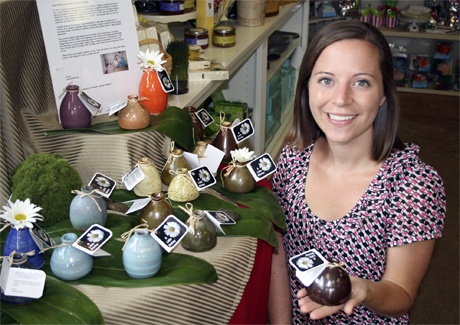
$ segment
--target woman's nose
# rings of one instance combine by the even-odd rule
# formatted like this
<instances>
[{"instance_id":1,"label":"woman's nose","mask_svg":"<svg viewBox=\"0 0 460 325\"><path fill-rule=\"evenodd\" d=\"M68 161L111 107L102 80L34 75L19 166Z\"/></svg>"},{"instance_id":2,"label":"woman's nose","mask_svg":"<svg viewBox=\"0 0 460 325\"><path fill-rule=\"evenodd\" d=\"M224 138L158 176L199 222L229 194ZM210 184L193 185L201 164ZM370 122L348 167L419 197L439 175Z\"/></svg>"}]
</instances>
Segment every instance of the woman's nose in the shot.
<instances>
[{"instance_id":1,"label":"woman's nose","mask_svg":"<svg viewBox=\"0 0 460 325\"><path fill-rule=\"evenodd\" d=\"M348 105L352 103L351 88L347 85L337 85L339 86L335 87L333 96L332 101L335 105L339 106L343 106Z\"/></svg>"}]
</instances>

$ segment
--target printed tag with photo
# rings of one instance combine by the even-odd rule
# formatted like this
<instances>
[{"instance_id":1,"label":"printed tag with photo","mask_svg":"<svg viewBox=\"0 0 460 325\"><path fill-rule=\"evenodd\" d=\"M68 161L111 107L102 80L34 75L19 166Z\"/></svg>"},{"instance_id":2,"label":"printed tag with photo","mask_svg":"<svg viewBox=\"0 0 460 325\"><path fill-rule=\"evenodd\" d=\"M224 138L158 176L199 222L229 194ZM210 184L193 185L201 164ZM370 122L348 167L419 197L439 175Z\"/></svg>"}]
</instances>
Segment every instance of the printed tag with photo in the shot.
<instances>
[{"instance_id":1,"label":"printed tag with photo","mask_svg":"<svg viewBox=\"0 0 460 325\"><path fill-rule=\"evenodd\" d=\"M239 143L245 140L254 134L254 129L251 120L247 117L246 119L239 123L234 125L231 129L234 137L237 143Z\"/></svg>"},{"instance_id":2,"label":"printed tag with photo","mask_svg":"<svg viewBox=\"0 0 460 325\"><path fill-rule=\"evenodd\" d=\"M125 186L127 190L131 191L135 186L145 178L145 175L141 168L137 165L136 165L126 174L122 177L122 181Z\"/></svg>"},{"instance_id":3,"label":"printed tag with photo","mask_svg":"<svg viewBox=\"0 0 460 325\"><path fill-rule=\"evenodd\" d=\"M97 224L92 224L72 245L72 246L84 252L94 256L100 256L109 254L100 249L112 236L112 231L102 226ZM102 251L102 254L95 254L98 250Z\"/></svg>"},{"instance_id":4,"label":"printed tag with photo","mask_svg":"<svg viewBox=\"0 0 460 325\"><path fill-rule=\"evenodd\" d=\"M161 70L163 71L158 71L158 77L161 83L162 88L164 92L168 93L174 91L174 87L168 74L166 70Z\"/></svg>"},{"instance_id":5,"label":"printed tag with photo","mask_svg":"<svg viewBox=\"0 0 460 325\"><path fill-rule=\"evenodd\" d=\"M256 182L257 182L263 179L276 171L276 164L268 153L266 153L251 161L247 166L250 172L254 178Z\"/></svg>"},{"instance_id":6,"label":"printed tag with photo","mask_svg":"<svg viewBox=\"0 0 460 325\"><path fill-rule=\"evenodd\" d=\"M93 116L99 115L97 114L101 112L102 105L98 102L86 94L85 92L82 92L78 94L78 96L84 105L90 112Z\"/></svg>"},{"instance_id":7,"label":"printed tag with photo","mask_svg":"<svg viewBox=\"0 0 460 325\"><path fill-rule=\"evenodd\" d=\"M50 237L46 231L41 228L35 223L33 223L33 227L30 230L32 237L35 242L40 249L41 251L42 249L51 247L55 245L54 240Z\"/></svg>"},{"instance_id":8,"label":"printed tag with photo","mask_svg":"<svg viewBox=\"0 0 460 325\"><path fill-rule=\"evenodd\" d=\"M206 127L209 125L214 122L214 119L208 112L205 108L203 108L201 109L195 113L195 114L202 124L204 129Z\"/></svg>"},{"instance_id":9,"label":"printed tag with photo","mask_svg":"<svg viewBox=\"0 0 460 325\"><path fill-rule=\"evenodd\" d=\"M312 249L297 255L289 259L289 263L296 269L296 275L301 281L305 286L309 286L324 269L329 262L315 249Z\"/></svg>"},{"instance_id":10,"label":"printed tag with photo","mask_svg":"<svg viewBox=\"0 0 460 325\"><path fill-rule=\"evenodd\" d=\"M199 167L189 171L189 175L190 175L197 189L200 190L204 189L213 185L216 183L216 180L211 172L207 166L202 166L200 167Z\"/></svg>"},{"instance_id":11,"label":"printed tag with photo","mask_svg":"<svg viewBox=\"0 0 460 325\"><path fill-rule=\"evenodd\" d=\"M225 235L226 235L224 231L222 230L221 225L235 225L236 223L226 212L219 210L215 211L205 211L206 214L209 220L214 224L217 229Z\"/></svg>"},{"instance_id":12,"label":"printed tag with photo","mask_svg":"<svg viewBox=\"0 0 460 325\"><path fill-rule=\"evenodd\" d=\"M188 229L187 225L185 224L173 215L169 215L151 234L152 236L160 245L163 248L169 253L177 246L186 234Z\"/></svg>"},{"instance_id":13,"label":"printed tag with photo","mask_svg":"<svg viewBox=\"0 0 460 325\"><path fill-rule=\"evenodd\" d=\"M110 197L111 193L112 193L116 186L116 181L107 176L100 173L95 173L95 174L88 185L93 187L98 193L105 197Z\"/></svg>"}]
</instances>

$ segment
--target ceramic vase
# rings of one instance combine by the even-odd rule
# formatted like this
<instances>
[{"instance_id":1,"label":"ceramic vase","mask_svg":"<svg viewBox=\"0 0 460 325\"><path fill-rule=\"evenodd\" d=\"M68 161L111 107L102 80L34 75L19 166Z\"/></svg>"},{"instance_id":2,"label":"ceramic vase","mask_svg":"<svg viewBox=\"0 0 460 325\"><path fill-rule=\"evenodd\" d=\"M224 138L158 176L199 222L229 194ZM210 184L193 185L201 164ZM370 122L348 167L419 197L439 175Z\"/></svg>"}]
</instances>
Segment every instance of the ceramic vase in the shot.
<instances>
[{"instance_id":1,"label":"ceramic vase","mask_svg":"<svg viewBox=\"0 0 460 325\"><path fill-rule=\"evenodd\" d=\"M168 197L172 200L178 202L187 202L195 200L199 197L199 192L188 173L188 169L184 168L180 168L175 178L171 182L168 188Z\"/></svg>"},{"instance_id":2,"label":"ceramic vase","mask_svg":"<svg viewBox=\"0 0 460 325\"><path fill-rule=\"evenodd\" d=\"M85 128L89 128L91 125L91 113L85 106L78 96L79 90L79 86L75 85L70 85L66 87L66 93L60 105L59 113L61 124L64 129Z\"/></svg>"},{"instance_id":3,"label":"ceramic vase","mask_svg":"<svg viewBox=\"0 0 460 325\"><path fill-rule=\"evenodd\" d=\"M130 236L126 245L123 251L122 258L124 268L126 272L130 277L140 279L154 276L160 269L162 261L162 252L160 246L150 234L150 231L146 229L137 229L132 236Z\"/></svg>"},{"instance_id":4,"label":"ceramic vase","mask_svg":"<svg viewBox=\"0 0 460 325\"><path fill-rule=\"evenodd\" d=\"M90 255L72 246L71 246L78 238L75 233L66 233L61 238L61 242L65 245L55 248L51 257L50 264L51 270L55 276L63 280L71 281L79 279L84 277L90 273L93 267L93 257Z\"/></svg>"},{"instance_id":5,"label":"ceramic vase","mask_svg":"<svg viewBox=\"0 0 460 325\"><path fill-rule=\"evenodd\" d=\"M124 129L131 130L136 130L145 128L150 125L150 114L147 108L144 107L139 103L137 95L128 95L128 102L126 106L118 112L118 122L120 127Z\"/></svg>"},{"instance_id":6,"label":"ceramic vase","mask_svg":"<svg viewBox=\"0 0 460 325\"><path fill-rule=\"evenodd\" d=\"M139 101L143 106L147 108L150 114L157 115L164 111L166 109L168 100L168 95L163 89L156 70L149 69L145 69L141 78L139 85Z\"/></svg>"},{"instance_id":7,"label":"ceramic vase","mask_svg":"<svg viewBox=\"0 0 460 325\"><path fill-rule=\"evenodd\" d=\"M199 159L203 158L206 150L207 148L208 143L204 141L198 141L196 144L195 148L193 152L193 153L197 155Z\"/></svg>"},{"instance_id":8,"label":"ceramic vase","mask_svg":"<svg viewBox=\"0 0 460 325\"><path fill-rule=\"evenodd\" d=\"M196 140L200 140L204 138L204 130L203 126L201 122L198 118L196 114L197 111L195 107L191 106L185 106L183 109L188 112L191 118L193 123L194 123L194 127L198 135L199 139Z\"/></svg>"},{"instance_id":9,"label":"ceramic vase","mask_svg":"<svg viewBox=\"0 0 460 325\"><path fill-rule=\"evenodd\" d=\"M36 269L33 263L31 263L28 257L25 253L18 253L13 254L11 267L14 268L32 269ZM1 301L10 303L18 305L26 303L37 299L34 298L17 296L5 295L3 289L0 289L0 295Z\"/></svg>"},{"instance_id":10,"label":"ceramic vase","mask_svg":"<svg viewBox=\"0 0 460 325\"><path fill-rule=\"evenodd\" d=\"M98 193L94 192L94 188L91 186L83 186L76 196L71 201L69 213L71 224L75 229L83 231L87 229L94 224L98 224L102 226L105 226L107 218L107 208L106 203L102 196Z\"/></svg>"},{"instance_id":11,"label":"ceramic vase","mask_svg":"<svg viewBox=\"0 0 460 325\"><path fill-rule=\"evenodd\" d=\"M146 157L144 157L138 160L137 164L144 174L145 178L134 187L133 190L136 195L140 197L144 197L149 196L153 193L160 192L162 188L161 178L160 174L153 161Z\"/></svg>"},{"instance_id":12,"label":"ceramic vase","mask_svg":"<svg viewBox=\"0 0 460 325\"><path fill-rule=\"evenodd\" d=\"M206 216L203 210L194 210L192 215L187 222L189 228L187 233L184 237L181 242L182 247L188 251L197 252L204 252L210 250L216 246L217 242L216 230L214 225Z\"/></svg>"},{"instance_id":13,"label":"ceramic vase","mask_svg":"<svg viewBox=\"0 0 460 325\"><path fill-rule=\"evenodd\" d=\"M161 176L161 180L164 184L170 186L171 182L181 168L185 168L188 170L192 169L189 164L185 159L183 155L183 149L174 149L170 151L170 155L167 161L162 170Z\"/></svg>"},{"instance_id":14,"label":"ceramic vase","mask_svg":"<svg viewBox=\"0 0 460 325\"><path fill-rule=\"evenodd\" d=\"M171 204L165 199L165 195L161 192L157 192L150 195L150 201L141 211L139 218L139 224L147 222L149 229L156 229L169 215L173 214L173 210Z\"/></svg>"},{"instance_id":15,"label":"ceramic vase","mask_svg":"<svg viewBox=\"0 0 460 325\"><path fill-rule=\"evenodd\" d=\"M220 125L220 129L215 138L213 142L213 146L223 151L224 155L223 160L230 160L232 159L231 155L231 151L238 149L238 146L231 130L232 123L228 121L223 121Z\"/></svg>"},{"instance_id":16,"label":"ceramic vase","mask_svg":"<svg viewBox=\"0 0 460 325\"><path fill-rule=\"evenodd\" d=\"M33 264L36 269L40 269L43 265L45 261L44 255L39 253L40 249L34 240L30 232L30 229L26 227L25 228L17 229L10 227L9 232L5 240L3 251L3 256L9 256L14 250L18 253L27 253L35 250L35 255L28 257L28 261Z\"/></svg>"},{"instance_id":17,"label":"ceramic vase","mask_svg":"<svg viewBox=\"0 0 460 325\"><path fill-rule=\"evenodd\" d=\"M246 193L250 192L256 188L256 182L253 177L248 168L246 163L241 163L235 162L226 170L223 176L223 184L225 188L232 192L237 193Z\"/></svg>"}]
</instances>

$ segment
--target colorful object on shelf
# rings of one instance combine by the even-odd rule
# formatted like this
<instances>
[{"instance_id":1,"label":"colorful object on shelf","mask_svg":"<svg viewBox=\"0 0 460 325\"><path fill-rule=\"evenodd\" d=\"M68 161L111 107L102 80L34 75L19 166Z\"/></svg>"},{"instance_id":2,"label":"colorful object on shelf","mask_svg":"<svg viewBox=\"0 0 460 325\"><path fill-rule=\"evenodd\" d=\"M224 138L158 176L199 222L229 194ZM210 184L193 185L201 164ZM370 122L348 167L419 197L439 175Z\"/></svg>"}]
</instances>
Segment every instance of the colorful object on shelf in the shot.
<instances>
[{"instance_id":1,"label":"colorful object on shelf","mask_svg":"<svg viewBox=\"0 0 460 325\"><path fill-rule=\"evenodd\" d=\"M372 15L371 24L376 27L378 28L384 25L384 16L385 10L383 9L371 9L372 11Z\"/></svg>"},{"instance_id":2,"label":"colorful object on shelf","mask_svg":"<svg viewBox=\"0 0 460 325\"><path fill-rule=\"evenodd\" d=\"M436 52L434 56L435 59L442 59L447 60L451 58L450 55L452 48L453 45L452 42L440 42L436 44Z\"/></svg>"},{"instance_id":3,"label":"colorful object on shelf","mask_svg":"<svg viewBox=\"0 0 460 325\"><path fill-rule=\"evenodd\" d=\"M87 128L91 127L91 120L92 116L90 112L86 107L78 96L79 92L79 86L75 85L68 85L66 88L66 93L61 103L59 110L59 116L61 124L64 129Z\"/></svg>"},{"instance_id":4,"label":"colorful object on shelf","mask_svg":"<svg viewBox=\"0 0 460 325\"><path fill-rule=\"evenodd\" d=\"M127 236L125 245L122 250L123 250L122 259L124 268L127 274L132 278L141 279L151 277L159 272L162 262L162 251L160 246L151 235L149 230L139 228L129 232L127 234L123 234L122 238Z\"/></svg>"},{"instance_id":5,"label":"colorful object on shelf","mask_svg":"<svg viewBox=\"0 0 460 325\"><path fill-rule=\"evenodd\" d=\"M413 73L411 79L411 87L414 88L427 88L428 84L428 79L426 74L422 73Z\"/></svg>"},{"instance_id":6,"label":"colorful object on shelf","mask_svg":"<svg viewBox=\"0 0 460 325\"><path fill-rule=\"evenodd\" d=\"M337 15L335 8L327 1L316 1L315 4L315 17L321 18L336 17Z\"/></svg>"},{"instance_id":7,"label":"colorful object on shelf","mask_svg":"<svg viewBox=\"0 0 460 325\"><path fill-rule=\"evenodd\" d=\"M372 13L370 6L370 5L366 8L362 8L360 12L360 21L368 23L371 23Z\"/></svg>"},{"instance_id":8,"label":"colorful object on shelf","mask_svg":"<svg viewBox=\"0 0 460 325\"><path fill-rule=\"evenodd\" d=\"M359 16L359 12L360 0L341 0L338 5L339 7L339 12L340 16L344 17L355 18Z\"/></svg>"},{"instance_id":9,"label":"colorful object on shelf","mask_svg":"<svg viewBox=\"0 0 460 325\"><path fill-rule=\"evenodd\" d=\"M384 3L385 15L385 26L388 28L393 28L399 25L399 10L396 6L398 1L396 0L384 0L383 3Z\"/></svg>"},{"instance_id":10,"label":"colorful object on shelf","mask_svg":"<svg viewBox=\"0 0 460 325\"><path fill-rule=\"evenodd\" d=\"M422 54L412 54L411 57L410 65L410 69L417 72L426 72L430 71L431 67L431 59L428 55Z\"/></svg>"},{"instance_id":11,"label":"colorful object on shelf","mask_svg":"<svg viewBox=\"0 0 460 325\"><path fill-rule=\"evenodd\" d=\"M395 85L398 87L404 87L406 84L407 73L408 67L408 61L405 47L401 46L397 48L392 47L393 65L393 70Z\"/></svg>"},{"instance_id":12,"label":"colorful object on shelf","mask_svg":"<svg viewBox=\"0 0 460 325\"><path fill-rule=\"evenodd\" d=\"M73 199L70 205L69 214L71 223L74 228L81 231L88 229L92 224L97 224L104 226L107 220L107 208L104 198L91 186L83 186L80 191L78 190L73 190L72 193L77 194Z\"/></svg>"},{"instance_id":13,"label":"colorful object on shelf","mask_svg":"<svg viewBox=\"0 0 460 325\"><path fill-rule=\"evenodd\" d=\"M131 130L136 130L145 128L150 125L150 113L147 108L143 107L139 102L139 97L136 95L129 95L127 105L122 109L118 113L118 122L120 127L124 129Z\"/></svg>"},{"instance_id":14,"label":"colorful object on shelf","mask_svg":"<svg viewBox=\"0 0 460 325\"><path fill-rule=\"evenodd\" d=\"M438 90L449 90L452 88L453 74L453 61L451 60L438 59L434 58L431 67L432 76L433 78L434 88Z\"/></svg>"},{"instance_id":15,"label":"colorful object on shelf","mask_svg":"<svg viewBox=\"0 0 460 325\"><path fill-rule=\"evenodd\" d=\"M61 238L62 245L54 249L54 250L51 256L50 264L51 270L55 276L63 280L71 281L82 278L90 273L93 267L93 257L90 255L72 246L71 246L78 238L75 233L66 233Z\"/></svg>"},{"instance_id":16,"label":"colorful object on shelf","mask_svg":"<svg viewBox=\"0 0 460 325\"><path fill-rule=\"evenodd\" d=\"M160 192L162 187L160 174L157 168L152 160L146 157L140 158L137 163L137 166L141 169L144 174L144 178L139 183L134 186L133 190L136 195L140 197L145 197L150 195L153 193Z\"/></svg>"}]
</instances>

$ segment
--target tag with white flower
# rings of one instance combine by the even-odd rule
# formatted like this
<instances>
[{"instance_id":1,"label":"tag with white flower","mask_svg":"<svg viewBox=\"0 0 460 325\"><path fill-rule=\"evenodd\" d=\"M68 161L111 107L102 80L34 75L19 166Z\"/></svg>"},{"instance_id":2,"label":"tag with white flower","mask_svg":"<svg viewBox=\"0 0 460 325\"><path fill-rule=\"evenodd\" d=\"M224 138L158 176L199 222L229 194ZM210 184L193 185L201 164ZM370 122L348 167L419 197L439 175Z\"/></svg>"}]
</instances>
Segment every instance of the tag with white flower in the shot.
<instances>
[{"instance_id":1,"label":"tag with white flower","mask_svg":"<svg viewBox=\"0 0 460 325\"><path fill-rule=\"evenodd\" d=\"M296 269L296 275L299 279L305 286L309 286L324 269L329 262L315 249L312 249L297 255L289 259L289 263Z\"/></svg>"},{"instance_id":2,"label":"tag with white flower","mask_svg":"<svg viewBox=\"0 0 460 325\"><path fill-rule=\"evenodd\" d=\"M268 153L266 153L253 160L248 164L247 165L248 168L255 180L257 182L263 179L276 171L276 164Z\"/></svg>"},{"instance_id":3,"label":"tag with white flower","mask_svg":"<svg viewBox=\"0 0 460 325\"><path fill-rule=\"evenodd\" d=\"M116 186L116 181L113 179L103 174L99 173L95 173L88 185L93 187L98 193L105 197L109 197L115 188Z\"/></svg>"},{"instance_id":4,"label":"tag with white flower","mask_svg":"<svg viewBox=\"0 0 460 325\"><path fill-rule=\"evenodd\" d=\"M248 118L239 123L234 125L231 129L236 142L239 143L245 140L254 134L254 129L251 120Z\"/></svg>"},{"instance_id":5,"label":"tag with white flower","mask_svg":"<svg viewBox=\"0 0 460 325\"><path fill-rule=\"evenodd\" d=\"M221 210L216 210L218 211L205 211L206 215L208 218L215 226L219 231L225 235L226 235L222 228L220 227L223 225L235 225L236 221L230 217L227 213Z\"/></svg>"},{"instance_id":6,"label":"tag with white flower","mask_svg":"<svg viewBox=\"0 0 460 325\"><path fill-rule=\"evenodd\" d=\"M187 225L185 224L173 215L169 215L151 234L154 239L159 243L161 247L169 253L176 247L187 233Z\"/></svg>"},{"instance_id":7,"label":"tag with white flower","mask_svg":"<svg viewBox=\"0 0 460 325\"><path fill-rule=\"evenodd\" d=\"M214 122L214 118L208 112L205 107L196 112L195 114L198 118L203 126L203 128L204 128L211 124Z\"/></svg>"},{"instance_id":8,"label":"tag with white flower","mask_svg":"<svg viewBox=\"0 0 460 325\"><path fill-rule=\"evenodd\" d=\"M111 255L100 248L112 237L112 231L102 226L97 224L93 224L71 245L80 250L93 256L109 256Z\"/></svg>"},{"instance_id":9,"label":"tag with white flower","mask_svg":"<svg viewBox=\"0 0 460 325\"><path fill-rule=\"evenodd\" d=\"M212 173L207 166L202 166L197 168L196 168L189 171L189 173L197 189L200 190L204 189L213 185L216 183L216 179L214 177Z\"/></svg>"}]
</instances>

